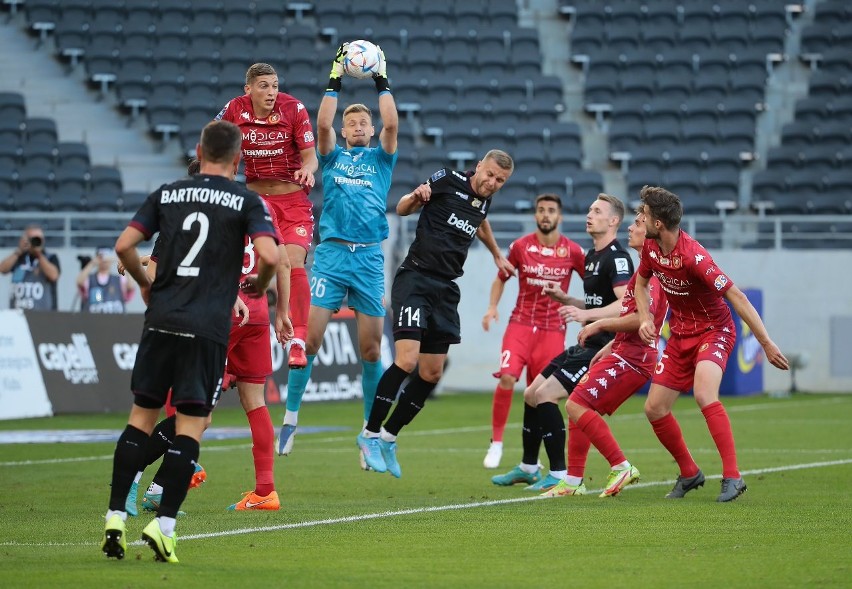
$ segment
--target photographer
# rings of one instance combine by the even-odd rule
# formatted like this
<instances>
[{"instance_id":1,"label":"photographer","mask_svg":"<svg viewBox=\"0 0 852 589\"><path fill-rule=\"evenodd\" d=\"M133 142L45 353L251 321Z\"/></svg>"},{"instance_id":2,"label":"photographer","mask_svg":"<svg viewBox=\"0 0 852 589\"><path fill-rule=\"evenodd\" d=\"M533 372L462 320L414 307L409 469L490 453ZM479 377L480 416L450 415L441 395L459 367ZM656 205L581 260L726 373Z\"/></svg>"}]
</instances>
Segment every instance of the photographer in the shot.
<instances>
[{"instance_id":1,"label":"photographer","mask_svg":"<svg viewBox=\"0 0 852 589\"><path fill-rule=\"evenodd\" d=\"M113 260L111 256L113 250L108 247L98 247L93 258L78 255L82 268L76 279L81 299L81 310L85 312L100 313L125 313L125 303L131 299L134 293L134 284L125 277L111 271Z\"/></svg>"},{"instance_id":2,"label":"photographer","mask_svg":"<svg viewBox=\"0 0 852 589\"><path fill-rule=\"evenodd\" d=\"M40 226L34 224L26 228L15 251L0 262L0 273L5 274L12 272L12 290L10 298L10 309L45 310L57 310L56 284L60 275L60 264L56 255L47 253L44 248L44 232Z\"/></svg>"}]
</instances>

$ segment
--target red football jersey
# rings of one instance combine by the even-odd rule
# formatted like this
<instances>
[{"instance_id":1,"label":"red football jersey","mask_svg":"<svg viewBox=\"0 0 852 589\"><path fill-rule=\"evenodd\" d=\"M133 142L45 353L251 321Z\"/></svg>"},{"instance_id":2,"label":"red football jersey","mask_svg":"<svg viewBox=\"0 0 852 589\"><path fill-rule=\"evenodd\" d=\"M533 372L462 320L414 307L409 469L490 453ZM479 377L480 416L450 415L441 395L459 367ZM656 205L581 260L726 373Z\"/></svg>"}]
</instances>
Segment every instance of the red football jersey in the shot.
<instances>
[{"instance_id":1,"label":"red football jersey","mask_svg":"<svg viewBox=\"0 0 852 589\"><path fill-rule=\"evenodd\" d=\"M657 242L652 239L646 239L640 256L639 273L648 279L652 274L657 277L671 309L670 328L674 335L692 335L702 333L709 329L725 327L732 320L730 310L722 296L734 283L721 271L705 248L681 229L675 248L668 256L663 255Z\"/></svg>"},{"instance_id":2,"label":"red football jersey","mask_svg":"<svg viewBox=\"0 0 852 589\"><path fill-rule=\"evenodd\" d=\"M650 378L658 358L657 344L644 344L638 332L618 332L615 336L612 352L628 362L634 367ZM652 276L649 282L650 302L650 311L653 318L656 331L659 334L669 308L665 297L661 291L661 287L657 278ZM622 301L622 307L620 316L627 316L636 312L635 292L636 274L634 274L627 286Z\"/></svg>"},{"instance_id":3,"label":"red football jersey","mask_svg":"<svg viewBox=\"0 0 852 589\"><path fill-rule=\"evenodd\" d=\"M547 283L556 283L567 293L573 271L583 278L585 255L581 246L562 235L554 246L543 246L534 232L513 241L509 248L508 260L516 268L519 281L519 293L510 321L533 326L546 330L565 331L565 326L557 312L561 305L542 293L542 287ZM505 282L509 276L499 276Z\"/></svg>"},{"instance_id":4,"label":"red football jersey","mask_svg":"<svg viewBox=\"0 0 852 589\"><path fill-rule=\"evenodd\" d=\"M240 127L242 134L242 156L245 163L245 174L247 183L262 179L274 179L298 184L293 175L302 165L301 150L314 147L315 139L308 112L304 105L291 95L279 91L272 113L264 119L258 119L254 114L250 95L239 96L229 101L215 118L234 123Z\"/></svg>"}]
</instances>

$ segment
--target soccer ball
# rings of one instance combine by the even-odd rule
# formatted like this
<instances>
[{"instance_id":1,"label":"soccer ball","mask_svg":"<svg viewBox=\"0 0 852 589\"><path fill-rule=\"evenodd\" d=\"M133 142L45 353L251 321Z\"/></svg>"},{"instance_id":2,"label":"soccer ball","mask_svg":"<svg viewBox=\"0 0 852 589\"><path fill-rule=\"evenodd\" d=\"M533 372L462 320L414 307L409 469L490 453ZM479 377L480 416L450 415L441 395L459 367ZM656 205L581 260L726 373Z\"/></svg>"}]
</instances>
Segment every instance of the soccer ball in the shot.
<instances>
[{"instance_id":1,"label":"soccer ball","mask_svg":"<svg viewBox=\"0 0 852 589\"><path fill-rule=\"evenodd\" d=\"M349 43L347 52L344 58L344 70L346 74L352 77L360 79L369 78L380 71L382 64L382 55L377 46L370 41L362 40L357 40Z\"/></svg>"}]
</instances>

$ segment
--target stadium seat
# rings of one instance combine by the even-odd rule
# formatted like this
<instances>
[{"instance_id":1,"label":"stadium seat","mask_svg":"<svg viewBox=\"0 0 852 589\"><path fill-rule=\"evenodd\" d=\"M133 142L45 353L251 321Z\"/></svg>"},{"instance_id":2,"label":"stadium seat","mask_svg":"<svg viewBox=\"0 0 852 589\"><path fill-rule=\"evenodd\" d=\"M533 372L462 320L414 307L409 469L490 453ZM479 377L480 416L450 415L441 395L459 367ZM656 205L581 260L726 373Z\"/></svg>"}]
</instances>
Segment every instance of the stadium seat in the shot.
<instances>
[{"instance_id":1,"label":"stadium seat","mask_svg":"<svg viewBox=\"0 0 852 589\"><path fill-rule=\"evenodd\" d=\"M18 168L18 182L22 193L27 192L31 192L44 195L53 187L54 181L53 167L51 163L47 163L39 160L25 161Z\"/></svg>"},{"instance_id":2,"label":"stadium seat","mask_svg":"<svg viewBox=\"0 0 852 589\"><path fill-rule=\"evenodd\" d=\"M135 212L141 207L148 195L148 192L136 191L127 191L120 194L120 198L121 210L129 212Z\"/></svg>"},{"instance_id":3,"label":"stadium seat","mask_svg":"<svg viewBox=\"0 0 852 589\"><path fill-rule=\"evenodd\" d=\"M86 192L85 187L81 184L70 184L66 185L59 185L52 191L48 195L49 206L50 210L58 212L66 211L73 212L81 211L86 209L86 203L85 196Z\"/></svg>"},{"instance_id":4,"label":"stadium seat","mask_svg":"<svg viewBox=\"0 0 852 589\"><path fill-rule=\"evenodd\" d=\"M597 195L603 192L603 180L602 176L599 172L591 170L578 170L573 172L569 175L571 191L570 195L574 200L574 202L579 202L579 208L575 209L578 212L585 212L589 204L595 199Z\"/></svg>"},{"instance_id":5,"label":"stadium seat","mask_svg":"<svg viewBox=\"0 0 852 589\"><path fill-rule=\"evenodd\" d=\"M21 153L21 160L24 162L43 165L48 168L52 167L56 162L58 149L56 143L37 139L28 141L23 145Z\"/></svg>"}]
</instances>

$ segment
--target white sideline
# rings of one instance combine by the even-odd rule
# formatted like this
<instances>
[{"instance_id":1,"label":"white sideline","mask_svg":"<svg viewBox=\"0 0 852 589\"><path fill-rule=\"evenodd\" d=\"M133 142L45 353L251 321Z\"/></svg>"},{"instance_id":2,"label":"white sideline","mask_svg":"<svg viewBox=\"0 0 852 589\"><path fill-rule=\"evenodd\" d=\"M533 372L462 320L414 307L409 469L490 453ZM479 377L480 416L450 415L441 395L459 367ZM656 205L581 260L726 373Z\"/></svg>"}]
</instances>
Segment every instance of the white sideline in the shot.
<instances>
[{"instance_id":1,"label":"white sideline","mask_svg":"<svg viewBox=\"0 0 852 589\"><path fill-rule=\"evenodd\" d=\"M191 540L226 537L251 533L276 531L366 521L400 516L469 509L547 499L538 495L506 499L397 510L316 520L269 526L265 526L199 534L180 535L181 543ZM742 471L741 475L746 476L852 464L852 458L847 459L800 464ZM29 546L37 547L60 546L69 546L74 547L99 545L100 542L65 543L51 542L33 543L10 541L0 542L0 546L20 547ZM637 483L628 487L622 492L632 489L674 485L675 480ZM129 545L138 546L145 545L142 540L129 543ZM722 475L709 475L707 479L719 479ZM597 493L599 490L589 490L590 494Z\"/></svg>"}]
</instances>

